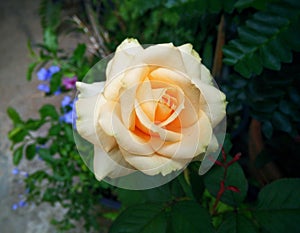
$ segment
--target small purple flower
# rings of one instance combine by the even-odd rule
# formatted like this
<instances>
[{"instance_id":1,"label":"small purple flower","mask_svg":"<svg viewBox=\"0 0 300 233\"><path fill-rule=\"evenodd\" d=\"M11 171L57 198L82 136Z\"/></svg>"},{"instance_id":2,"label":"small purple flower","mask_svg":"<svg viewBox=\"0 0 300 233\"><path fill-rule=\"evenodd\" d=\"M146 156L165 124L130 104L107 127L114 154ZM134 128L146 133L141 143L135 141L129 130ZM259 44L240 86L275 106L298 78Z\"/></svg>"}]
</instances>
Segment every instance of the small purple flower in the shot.
<instances>
[{"instance_id":1,"label":"small purple flower","mask_svg":"<svg viewBox=\"0 0 300 233\"><path fill-rule=\"evenodd\" d=\"M63 100L61 101L61 105L62 107L66 107L66 106L70 105L70 104L72 100L70 96L64 96Z\"/></svg>"},{"instance_id":2,"label":"small purple flower","mask_svg":"<svg viewBox=\"0 0 300 233\"><path fill-rule=\"evenodd\" d=\"M52 75L60 71L60 68L57 66L52 66L50 67L48 68L50 69L45 69L44 67L40 69L37 73L38 79L42 81L49 81L51 79Z\"/></svg>"},{"instance_id":3,"label":"small purple flower","mask_svg":"<svg viewBox=\"0 0 300 233\"><path fill-rule=\"evenodd\" d=\"M17 168L13 168L12 173L13 175L17 175L19 173L19 169Z\"/></svg>"},{"instance_id":4,"label":"small purple flower","mask_svg":"<svg viewBox=\"0 0 300 233\"><path fill-rule=\"evenodd\" d=\"M62 83L66 89L74 89L76 85L77 78L75 75L73 78L69 78L67 77L63 78L63 82Z\"/></svg>"},{"instance_id":5,"label":"small purple flower","mask_svg":"<svg viewBox=\"0 0 300 233\"><path fill-rule=\"evenodd\" d=\"M72 124L73 122L73 113L74 112L70 111L66 113L62 116L61 116L60 120L66 123Z\"/></svg>"},{"instance_id":6,"label":"small purple flower","mask_svg":"<svg viewBox=\"0 0 300 233\"><path fill-rule=\"evenodd\" d=\"M49 85L45 84L41 83L43 84L39 84L37 88L37 89L46 93L49 93L50 92L50 88Z\"/></svg>"},{"instance_id":7,"label":"small purple flower","mask_svg":"<svg viewBox=\"0 0 300 233\"><path fill-rule=\"evenodd\" d=\"M20 200L18 204L19 204L19 207L25 207L27 204L28 203L24 200Z\"/></svg>"},{"instance_id":8,"label":"small purple flower","mask_svg":"<svg viewBox=\"0 0 300 233\"><path fill-rule=\"evenodd\" d=\"M12 205L12 210L17 210L18 207L18 203L17 205L16 203Z\"/></svg>"},{"instance_id":9,"label":"small purple flower","mask_svg":"<svg viewBox=\"0 0 300 233\"><path fill-rule=\"evenodd\" d=\"M43 67L43 68L40 69L37 73L38 79L42 81L47 81L49 78L49 74L48 70Z\"/></svg>"},{"instance_id":10,"label":"small purple flower","mask_svg":"<svg viewBox=\"0 0 300 233\"><path fill-rule=\"evenodd\" d=\"M55 73L56 73L60 71L60 67L56 66L50 66L52 67L48 67L50 68L48 69L51 75L51 76Z\"/></svg>"}]
</instances>

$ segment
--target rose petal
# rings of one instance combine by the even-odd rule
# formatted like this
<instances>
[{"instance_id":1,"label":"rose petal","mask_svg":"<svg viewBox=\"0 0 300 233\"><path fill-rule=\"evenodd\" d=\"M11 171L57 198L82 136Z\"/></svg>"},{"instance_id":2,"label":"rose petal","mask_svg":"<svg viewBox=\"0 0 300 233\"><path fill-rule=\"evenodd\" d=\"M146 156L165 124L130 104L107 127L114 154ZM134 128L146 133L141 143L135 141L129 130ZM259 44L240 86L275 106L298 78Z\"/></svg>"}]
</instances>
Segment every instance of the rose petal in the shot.
<instances>
[{"instance_id":1,"label":"rose petal","mask_svg":"<svg viewBox=\"0 0 300 233\"><path fill-rule=\"evenodd\" d=\"M201 153L205 152L207 147L210 142L212 135L212 128L208 118L205 113L201 111L200 115L201 115L197 122L193 125L191 127L182 129L181 134L182 136L180 141L175 143L170 143L166 144L160 148L157 152L162 155L167 157L172 156L176 159L191 159Z\"/></svg>"},{"instance_id":2,"label":"rose petal","mask_svg":"<svg viewBox=\"0 0 300 233\"><path fill-rule=\"evenodd\" d=\"M101 88L99 91L99 87L103 87L103 83L98 83L90 84L78 83L78 88L80 92L78 101L76 103L77 120L76 121L77 130L82 137L93 144L103 148L107 151L111 150L115 145L115 141L113 137L106 135L97 121L100 112L99 111L103 103L99 99L99 92L101 92Z\"/></svg>"},{"instance_id":3,"label":"rose petal","mask_svg":"<svg viewBox=\"0 0 300 233\"><path fill-rule=\"evenodd\" d=\"M225 117L226 113L226 97L223 93L213 86L205 84L206 83L200 82L198 84L201 92L200 103L200 108L206 113L210 120L213 128Z\"/></svg>"},{"instance_id":4,"label":"rose petal","mask_svg":"<svg viewBox=\"0 0 300 233\"><path fill-rule=\"evenodd\" d=\"M194 50L192 45L190 44L186 44L182 45L177 48L181 51L182 58L184 62L185 68L188 75L192 80L200 80L205 83L208 84L212 84L212 77L209 71L205 66L201 64L201 59L198 53Z\"/></svg>"},{"instance_id":5,"label":"rose petal","mask_svg":"<svg viewBox=\"0 0 300 233\"><path fill-rule=\"evenodd\" d=\"M154 122L155 116L155 112L157 101L158 100L154 99L152 92L152 88L151 83L148 78L145 78L144 80L139 86L137 90L136 97L136 99L140 108L142 108L143 112L146 114L150 121Z\"/></svg>"},{"instance_id":6,"label":"rose petal","mask_svg":"<svg viewBox=\"0 0 300 233\"><path fill-rule=\"evenodd\" d=\"M111 79L105 83L105 86L103 92L103 96L108 100L114 101L118 101L119 99L120 89L121 91L122 85L122 81L124 77L124 75L126 74L122 73L120 74L112 79Z\"/></svg>"},{"instance_id":7,"label":"rose petal","mask_svg":"<svg viewBox=\"0 0 300 233\"><path fill-rule=\"evenodd\" d=\"M100 181L107 176L111 178L115 178L127 175L135 171L131 165L127 162L124 159L122 154L118 148L110 152L110 156L109 156L100 148L96 146L94 146L94 159L93 168L96 179Z\"/></svg>"},{"instance_id":8,"label":"rose petal","mask_svg":"<svg viewBox=\"0 0 300 233\"><path fill-rule=\"evenodd\" d=\"M190 120L193 124L198 118L197 114L199 111L199 107L200 91L198 87L193 84L189 78L183 74L164 68L158 68L151 72L150 77L151 81L157 81L166 83L170 83L179 87L180 87L183 92L185 97L187 97L189 102L193 105L194 113L193 118L190 118Z\"/></svg>"},{"instance_id":9,"label":"rose petal","mask_svg":"<svg viewBox=\"0 0 300 233\"><path fill-rule=\"evenodd\" d=\"M138 170L139 170L146 174L151 176L156 175L160 173L164 176L172 172L173 171L179 170L185 167L189 161L190 160L175 160L168 158L155 154L151 156L141 156L137 154L133 154L127 151L122 148L120 148L121 151L126 161L129 163Z\"/></svg>"},{"instance_id":10,"label":"rose petal","mask_svg":"<svg viewBox=\"0 0 300 233\"><path fill-rule=\"evenodd\" d=\"M104 88L105 82L97 82L90 84L80 82L76 82L76 87L80 92L78 96L80 98L84 98L97 95L102 92L103 88Z\"/></svg>"},{"instance_id":11,"label":"rose petal","mask_svg":"<svg viewBox=\"0 0 300 233\"><path fill-rule=\"evenodd\" d=\"M142 155L150 155L154 153L154 152L149 142L146 142L142 139L126 128L121 120L120 105L118 102L107 101L101 108L99 122L104 131L109 135L114 136L118 144L125 149L134 153Z\"/></svg>"},{"instance_id":12,"label":"rose petal","mask_svg":"<svg viewBox=\"0 0 300 233\"><path fill-rule=\"evenodd\" d=\"M125 72L127 69L131 67L132 61L136 55L141 53L144 49L143 48L136 39L130 38L131 39L126 39L118 46L114 55L110 62L108 63L106 71L106 77L107 81L109 81L113 78L120 75L120 74Z\"/></svg>"},{"instance_id":13,"label":"rose petal","mask_svg":"<svg viewBox=\"0 0 300 233\"><path fill-rule=\"evenodd\" d=\"M171 43L167 43L169 44L162 44L154 45L150 46L142 51L133 61L133 64L137 64L144 63L148 64L149 66L160 67L164 67L170 69L181 71L181 72L186 73L186 69L185 68L183 60L182 62L181 52Z\"/></svg>"},{"instance_id":14,"label":"rose petal","mask_svg":"<svg viewBox=\"0 0 300 233\"><path fill-rule=\"evenodd\" d=\"M121 113L123 122L126 128L133 130L135 129L135 117L134 104L136 96L136 91L138 87L140 80L144 80L150 69L146 66L140 66L142 67L138 67L128 70L130 71L127 71L122 80L123 86L121 90L120 91L120 97Z\"/></svg>"},{"instance_id":15,"label":"rose petal","mask_svg":"<svg viewBox=\"0 0 300 233\"><path fill-rule=\"evenodd\" d=\"M181 134L179 133L170 131L166 129L162 128L158 125L157 125L147 117L147 116L144 112L140 104L136 101L135 108L136 114L138 118L142 125L148 129L152 132L157 133L161 139L160 140L173 142L178 141L181 139Z\"/></svg>"}]
</instances>

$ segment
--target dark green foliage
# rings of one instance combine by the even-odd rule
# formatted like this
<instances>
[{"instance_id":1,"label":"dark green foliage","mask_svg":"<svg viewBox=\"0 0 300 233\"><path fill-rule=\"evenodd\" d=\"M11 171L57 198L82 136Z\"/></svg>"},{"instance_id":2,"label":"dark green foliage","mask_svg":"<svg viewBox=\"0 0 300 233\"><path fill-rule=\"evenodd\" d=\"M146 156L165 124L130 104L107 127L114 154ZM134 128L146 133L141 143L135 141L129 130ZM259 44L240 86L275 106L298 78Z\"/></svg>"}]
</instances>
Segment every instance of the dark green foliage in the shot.
<instances>
[{"instance_id":1,"label":"dark green foliage","mask_svg":"<svg viewBox=\"0 0 300 233\"><path fill-rule=\"evenodd\" d=\"M265 10L255 13L251 18L247 20L245 25L238 28L238 32L239 38L231 41L225 46L223 50L225 57L224 62L230 65L234 65L234 69L242 75L249 78L253 75L259 75L263 71L263 67L274 70L280 70L282 62L289 63L292 61L292 51L299 51L299 42L300 36L298 28L300 27L300 10L299 1L285 0L280 2L270 3Z\"/></svg>"},{"instance_id":2,"label":"dark green foliage","mask_svg":"<svg viewBox=\"0 0 300 233\"><path fill-rule=\"evenodd\" d=\"M248 218L241 214L233 213L227 215L224 221L219 227L217 233L256 233L259 231L258 230L254 223Z\"/></svg>"},{"instance_id":3,"label":"dark green foliage","mask_svg":"<svg viewBox=\"0 0 300 233\"><path fill-rule=\"evenodd\" d=\"M160 202L143 205L138 205L127 208L115 221L110 229L110 233L117 233L126 232L131 233L150 232L175 232L173 233L189 232L193 233L200 232L205 232L209 233L214 231L208 212L197 203L193 201L186 201L177 201L169 203Z\"/></svg>"},{"instance_id":4,"label":"dark green foliage","mask_svg":"<svg viewBox=\"0 0 300 233\"><path fill-rule=\"evenodd\" d=\"M275 182L269 185L262 189L258 197L258 203L256 209L252 212L254 217L258 222L266 231L274 233L283 233L287 231L287 227L292 230L291 232L300 232L299 220L300 222L300 204L299 200L300 192L300 179L283 179Z\"/></svg>"}]
</instances>

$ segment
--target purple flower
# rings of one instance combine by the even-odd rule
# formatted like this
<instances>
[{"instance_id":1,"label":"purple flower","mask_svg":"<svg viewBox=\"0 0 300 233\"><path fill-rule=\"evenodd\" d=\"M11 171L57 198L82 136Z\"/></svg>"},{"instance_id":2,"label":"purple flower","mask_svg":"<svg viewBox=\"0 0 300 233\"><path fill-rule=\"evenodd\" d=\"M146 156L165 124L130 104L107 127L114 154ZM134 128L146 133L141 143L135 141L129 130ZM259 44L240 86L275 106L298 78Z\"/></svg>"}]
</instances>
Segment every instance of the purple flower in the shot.
<instances>
[{"instance_id":1,"label":"purple flower","mask_svg":"<svg viewBox=\"0 0 300 233\"><path fill-rule=\"evenodd\" d=\"M44 67L40 69L37 73L38 79L42 81L47 81L49 78L49 74L48 69L47 71Z\"/></svg>"},{"instance_id":2,"label":"purple flower","mask_svg":"<svg viewBox=\"0 0 300 233\"><path fill-rule=\"evenodd\" d=\"M18 203L17 205L16 203L12 205L12 210L16 210L18 207Z\"/></svg>"},{"instance_id":3,"label":"purple flower","mask_svg":"<svg viewBox=\"0 0 300 233\"><path fill-rule=\"evenodd\" d=\"M28 203L24 200L20 200L18 204L19 204L19 207L25 207L27 204Z\"/></svg>"},{"instance_id":4,"label":"purple flower","mask_svg":"<svg viewBox=\"0 0 300 233\"><path fill-rule=\"evenodd\" d=\"M64 114L64 115L60 117L60 120L66 123L72 124L73 122L73 111L70 111Z\"/></svg>"},{"instance_id":5,"label":"purple flower","mask_svg":"<svg viewBox=\"0 0 300 233\"><path fill-rule=\"evenodd\" d=\"M70 104L72 100L70 96L64 96L63 100L61 101L61 105L62 107L66 107L66 106L70 105Z\"/></svg>"},{"instance_id":6,"label":"purple flower","mask_svg":"<svg viewBox=\"0 0 300 233\"><path fill-rule=\"evenodd\" d=\"M77 78L75 75L73 78L67 78L69 77L63 78L63 82L62 83L66 89L71 89L75 88L76 84Z\"/></svg>"},{"instance_id":7,"label":"purple flower","mask_svg":"<svg viewBox=\"0 0 300 233\"><path fill-rule=\"evenodd\" d=\"M50 66L52 67L48 67L50 68L48 69L51 75L51 76L55 73L56 73L60 71L60 67L56 66Z\"/></svg>"},{"instance_id":8,"label":"purple flower","mask_svg":"<svg viewBox=\"0 0 300 233\"><path fill-rule=\"evenodd\" d=\"M12 173L13 175L17 175L19 173L19 169L17 168L13 168Z\"/></svg>"},{"instance_id":9,"label":"purple flower","mask_svg":"<svg viewBox=\"0 0 300 233\"><path fill-rule=\"evenodd\" d=\"M37 89L46 93L49 93L50 92L50 88L49 85L45 84L41 83L43 84L39 84L37 88Z\"/></svg>"},{"instance_id":10,"label":"purple flower","mask_svg":"<svg viewBox=\"0 0 300 233\"><path fill-rule=\"evenodd\" d=\"M52 75L60 71L60 68L57 66L52 66L50 67L48 68L50 69L45 69L44 67L40 69L37 73L38 79L42 81L49 81L51 79Z\"/></svg>"}]
</instances>

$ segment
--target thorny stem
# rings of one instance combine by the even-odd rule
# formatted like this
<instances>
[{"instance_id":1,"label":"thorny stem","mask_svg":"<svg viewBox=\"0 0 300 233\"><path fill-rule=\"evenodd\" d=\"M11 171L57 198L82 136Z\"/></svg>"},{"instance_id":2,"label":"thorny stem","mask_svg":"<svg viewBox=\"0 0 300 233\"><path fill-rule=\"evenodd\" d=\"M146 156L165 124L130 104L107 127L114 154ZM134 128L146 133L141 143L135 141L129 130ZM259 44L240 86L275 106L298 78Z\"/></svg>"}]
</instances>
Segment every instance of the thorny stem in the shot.
<instances>
[{"instance_id":1,"label":"thorny stem","mask_svg":"<svg viewBox=\"0 0 300 233\"><path fill-rule=\"evenodd\" d=\"M224 171L222 179L220 182L220 187L216 197L216 199L212 208L212 215L215 215L216 213L216 209L220 201L222 196L226 190L230 190L234 192L240 192L240 191L237 187L233 186L225 186L225 182L227 175L228 168L234 163L240 159L241 153L236 154L233 159L226 163L227 156L223 148L222 149L222 162L218 161L214 162L219 166L222 166L224 169Z\"/></svg>"}]
</instances>

